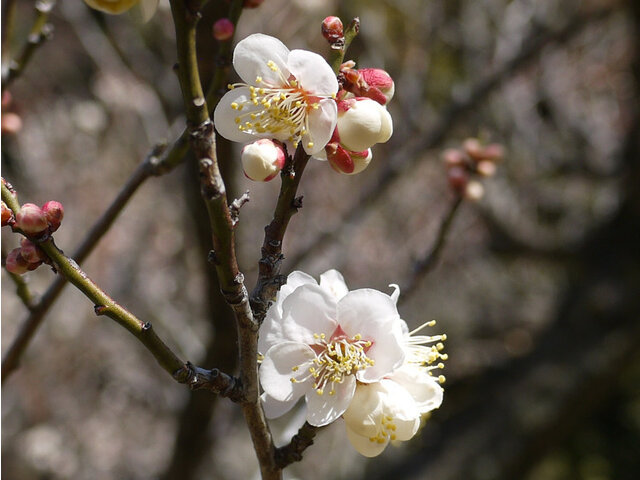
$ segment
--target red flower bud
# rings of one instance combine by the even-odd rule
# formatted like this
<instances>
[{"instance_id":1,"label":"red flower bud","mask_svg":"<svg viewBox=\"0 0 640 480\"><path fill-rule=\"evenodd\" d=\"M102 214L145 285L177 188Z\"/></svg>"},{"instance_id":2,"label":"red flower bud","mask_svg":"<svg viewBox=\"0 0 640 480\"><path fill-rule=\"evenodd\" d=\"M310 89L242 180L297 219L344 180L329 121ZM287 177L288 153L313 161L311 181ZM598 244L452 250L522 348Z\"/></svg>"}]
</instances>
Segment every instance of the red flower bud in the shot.
<instances>
[{"instance_id":1,"label":"red flower bud","mask_svg":"<svg viewBox=\"0 0 640 480\"><path fill-rule=\"evenodd\" d=\"M233 23L227 18L221 18L214 23L213 28L213 35L216 40L221 41L225 41L229 39L233 36L235 28Z\"/></svg>"},{"instance_id":2,"label":"red flower bud","mask_svg":"<svg viewBox=\"0 0 640 480\"><path fill-rule=\"evenodd\" d=\"M333 16L328 16L323 20L322 25L322 34L327 41L331 44L335 43L344 38L343 28L343 24L341 20L337 17Z\"/></svg>"},{"instance_id":3,"label":"red flower bud","mask_svg":"<svg viewBox=\"0 0 640 480\"><path fill-rule=\"evenodd\" d=\"M454 167L463 167L466 162L466 156L461 150L452 148L451 149L447 149L443 152L442 157L446 167L449 168Z\"/></svg>"},{"instance_id":4,"label":"red flower bud","mask_svg":"<svg viewBox=\"0 0 640 480\"><path fill-rule=\"evenodd\" d=\"M2 201L1 204L1 225L4 226L9 225L12 217L13 215L12 211L8 208L6 204Z\"/></svg>"},{"instance_id":5,"label":"red flower bud","mask_svg":"<svg viewBox=\"0 0 640 480\"><path fill-rule=\"evenodd\" d=\"M15 274L20 275L24 274L28 269L29 265L27 261L21 256L21 248L15 248L9 252L6 259L5 266L8 271Z\"/></svg>"},{"instance_id":6,"label":"red flower bud","mask_svg":"<svg viewBox=\"0 0 640 480\"><path fill-rule=\"evenodd\" d=\"M243 5L244 8L256 8L260 6L263 2L265 0L244 0Z\"/></svg>"},{"instance_id":7,"label":"red flower bud","mask_svg":"<svg viewBox=\"0 0 640 480\"><path fill-rule=\"evenodd\" d=\"M447 170L447 176L449 185L455 192L459 194L463 194L467 186L469 180L469 176L466 170L461 167L455 166Z\"/></svg>"},{"instance_id":8,"label":"red flower bud","mask_svg":"<svg viewBox=\"0 0 640 480\"><path fill-rule=\"evenodd\" d=\"M15 225L25 233L28 234L39 234L48 228L48 223L47 218L41 208L34 204L30 203L25 203L21 208L16 217Z\"/></svg>"},{"instance_id":9,"label":"red flower bud","mask_svg":"<svg viewBox=\"0 0 640 480\"><path fill-rule=\"evenodd\" d=\"M354 163L349 152L337 143L329 143L325 148L327 158L332 168L338 172L349 174L354 171Z\"/></svg>"},{"instance_id":10,"label":"red flower bud","mask_svg":"<svg viewBox=\"0 0 640 480\"><path fill-rule=\"evenodd\" d=\"M481 160L483 157L483 148L479 140L474 138L467 138L463 143L463 148L472 160L477 161Z\"/></svg>"},{"instance_id":11,"label":"red flower bud","mask_svg":"<svg viewBox=\"0 0 640 480\"><path fill-rule=\"evenodd\" d=\"M44 213L48 222L52 232L57 230L60 225L64 215L64 210L62 204L56 201L49 201L43 205L42 210Z\"/></svg>"}]
</instances>

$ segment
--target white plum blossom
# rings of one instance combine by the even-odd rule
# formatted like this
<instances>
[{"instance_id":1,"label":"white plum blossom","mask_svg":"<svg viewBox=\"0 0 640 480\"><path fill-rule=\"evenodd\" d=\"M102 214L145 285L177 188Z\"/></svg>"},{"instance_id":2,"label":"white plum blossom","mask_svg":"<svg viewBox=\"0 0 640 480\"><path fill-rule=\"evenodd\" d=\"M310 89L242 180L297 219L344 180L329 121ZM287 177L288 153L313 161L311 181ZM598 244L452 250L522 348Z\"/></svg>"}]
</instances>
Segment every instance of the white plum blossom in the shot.
<instances>
[{"instance_id":1,"label":"white plum blossom","mask_svg":"<svg viewBox=\"0 0 640 480\"><path fill-rule=\"evenodd\" d=\"M347 435L351 443L358 452L367 457L377 456L384 450L390 441L405 441L410 439L417 433L423 416L441 405L443 398L443 388L439 385L444 382L444 376L432 376L432 370L443 368L442 360L446 360L448 355L441 353L444 347L442 341L446 340L446 335L424 336L414 334L424 327L435 325L433 321L424 324L409 334L405 323L404 332L405 361L402 366L378 382L371 384L358 384L351 405L344 414ZM397 298L398 290L393 296Z\"/></svg>"},{"instance_id":2,"label":"white plum blossom","mask_svg":"<svg viewBox=\"0 0 640 480\"><path fill-rule=\"evenodd\" d=\"M356 152L364 151L378 143L384 143L389 140L393 132L393 124L391 116L385 107L372 99L360 97L343 100L338 104L338 112L337 129L340 143L347 149Z\"/></svg>"},{"instance_id":3,"label":"white plum blossom","mask_svg":"<svg viewBox=\"0 0 640 480\"><path fill-rule=\"evenodd\" d=\"M262 398L266 416L272 418L285 414L303 395L306 402L306 421L315 426L324 426L339 418L351 404L357 385L376 383L393 373L405 360L403 329L394 298L374 289L348 290L341 275L333 269L321 275L319 284L311 277L301 272L293 272L279 292L275 303L269 310L260 332L259 349L264 355L260 369L260 381L264 391Z\"/></svg>"},{"instance_id":4,"label":"white plum blossom","mask_svg":"<svg viewBox=\"0 0 640 480\"><path fill-rule=\"evenodd\" d=\"M268 139L260 139L243 147L241 154L241 159L245 175L250 179L257 181L268 181L274 178L281 170L285 163L285 153L283 148L280 144Z\"/></svg>"},{"instance_id":5,"label":"white plum blossom","mask_svg":"<svg viewBox=\"0 0 640 480\"><path fill-rule=\"evenodd\" d=\"M219 133L230 141L247 142L257 138L271 138L290 144L295 148L300 142L307 153L311 155L321 151L330 139L337 123L337 107L335 99L338 88L336 76L325 60L317 54L303 50L290 50L276 38L262 34L253 34L239 42L234 50L233 61L234 68L244 82L229 86L231 90L222 97L214 113L214 123Z\"/></svg>"}]
</instances>

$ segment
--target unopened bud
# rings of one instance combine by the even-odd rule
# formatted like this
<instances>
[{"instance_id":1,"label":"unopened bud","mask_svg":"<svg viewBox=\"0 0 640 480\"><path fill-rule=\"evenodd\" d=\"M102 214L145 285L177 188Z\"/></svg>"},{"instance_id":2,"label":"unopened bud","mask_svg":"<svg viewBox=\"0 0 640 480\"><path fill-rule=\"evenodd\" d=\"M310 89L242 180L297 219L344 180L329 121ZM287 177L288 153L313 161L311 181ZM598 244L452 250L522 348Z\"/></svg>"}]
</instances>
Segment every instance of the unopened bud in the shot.
<instances>
[{"instance_id":1,"label":"unopened bud","mask_svg":"<svg viewBox=\"0 0 640 480\"><path fill-rule=\"evenodd\" d=\"M9 252L6 258L5 265L6 269L10 272L15 274L20 275L24 274L28 270L29 264L21 255L21 248L15 248Z\"/></svg>"},{"instance_id":2,"label":"unopened bud","mask_svg":"<svg viewBox=\"0 0 640 480\"><path fill-rule=\"evenodd\" d=\"M1 132L4 134L8 134L13 135L19 132L22 128L23 123L21 117L17 114L12 112L2 113L1 123L0 121Z\"/></svg>"},{"instance_id":3,"label":"unopened bud","mask_svg":"<svg viewBox=\"0 0 640 480\"><path fill-rule=\"evenodd\" d=\"M447 168L456 167L463 167L466 162L466 156L462 151L458 149L451 148L445 150L442 155L444 163Z\"/></svg>"},{"instance_id":4,"label":"unopened bud","mask_svg":"<svg viewBox=\"0 0 640 480\"><path fill-rule=\"evenodd\" d=\"M336 142L331 142L326 145L325 152L328 160L332 168L338 172L348 174L353 173L354 169L354 163L351 157L350 152Z\"/></svg>"},{"instance_id":5,"label":"unopened bud","mask_svg":"<svg viewBox=\"0 0 640 480\"><path fill-rule=\"evenodd\" d=\"M504 155L504 148L501 144L493 143L485 146L483 152L483 156L485 160L489 160L493 162L498 162L503 159Z\"/></svg>"},{"instance_id":6,"label":"unopened bud","mask_svg":"<svg viewBox=\"0 0 640 480\"><path fill-rule=\"evenodd\" d=\"M384 143L390 138L393 132L392 118L386 109L378 103L368 98L355 98L339 102L337 126L341 144L349 150L357 152L365 151L376 143Z\"/></svg>"},{"instance_id":7,"label":"unopened bud","mask_svg":"<svg viewBox=\"0 0 640 480\"><path fill-rule=\"evenodd\" d=\"M12 212L2 200L1 205L1 225L4 226L9 225L11 219L13 214Z\"/></svg>"},{"instance_id":8,"label":"unopened bud","mask_svg":"<svg viewBox=\"0 0 640 480\"><path fill-rule=\"evenodd\" d=\"M15 225L17 227L27 234L37 234L42 232L48 228L48 221L42 209L36 205L31 203L25 203L17 214Z\"/></svg>"},{"instance_id":9,"label":"unopened bud","mask_svg":"<svg viewBox=\"0 0 640 480\"><path fill-rule=\"evenodd\" d=\"M245 146L242 150L241 157L244 172L247 177L255 181L268 181L274 178L283 167L285 162L285 153L283 147L279 144L269 139L262 139Z\"/></svg>"},{"instance_id":10,"label":"unopened bud","mask_svg":"<svg viewBox=\"0 0 640 480\"><path fill-rule=\"evenodd\" d=\"M322 25L322 34L327 41L331 44L335 43L344 38L343 28L343 24L341 20L337 17L333 16L328 16L323 20Z\"/></svg>"},{"instance_id":11,"label":"unopened bud","mask_svg":"<svg viewBox=\"0 0 640 480\"><path fill-rule=\"evenodd\" d=\"M480 182L476 181L470 181L467 185L465 190L465 194L466 198L472 201L478 201L483 197L484 193L484 187Z\"/></svg>"},{"instance_id":12,"label":"unopened bud","mask_svg":"<svg viewBox=\"0 0 640 480\"><path fill-rule=\"evenodd\" d=\"M463 143L463 148L472 160L478 161L483 158L483 152L484 148L478 139L474 138L467 138Z\"/></svg>"},{"instance_id":13,"label":"unopened bud","mask_svg":"<svg viewBox=\"0 0 640 480\"><path fill-rule=\"evenodd\" d=\"M225 41L229 39L233 36L235 28L233 22L227 18L221 18L214 23L213 28L213 35L216 40L221 41Z\"/></svg>"},{"instance_id":14,"label":"unopened bud","mask_svg":"<svg viewBox=\"0 0 640 480\"><path fill-rule=\"evenodd\" d=\"M377 93L381 92L386 101L381 104L385 104L392 99L395 91L395 87L393 79L385 70L377 68L364 68L359 70L360 76L368 86L370 90L377 90L375 97L378 97ZM373 96L366 93L368 92L363 92L363 95L378 100Z\"/></svg>"},{"instance_id":15,"label":"unopened bud","mask_svg":"<svg viewBox=\"0 0 640 480\"><path fill-rule=\"evenodd\" d=\"M476 169L479 174L485 177L489 177L494 176L497 168L496 165L493 161L485 160L479 161L476 166Z\"/></svg>"},{"instance_id":16,"label":"unopened bud","mask_svg":"<svg viewBox=\"0 0 640 480\"><path fill-rule=\"evenodd\" d=\"M467 172L464 168L455 166L447 170L447 176L448 182L450 186L454 191L460 195L464 193L466 188L469 181L469 176Z\"/></svg>"},{"instance_id":17,"label":"unopened bud","mask_svg":"<svg viewBox=\"0 0 640 480\"><path fill-rule=\"evenodd\" d=\"M361 172L368 167L371 161L372 157L372 152L370 148L366 150L361 152L351 152L351 156L354 165L354 169L350 174L356 174Z\"/></svg>"},{"instance_id":18,"label":"unopened bud","mask_svg":"<svg viewBox=\"0 0 640 480\"><path fill-rule=\"evenodd\" d=\"M64 210L62 204L56 201L48 201L43 205L42 210L45 215L49 225L51 227L51 231L56 231L59 227L64 216Z\"/></svg>"},{"instance_id":19,"label":"unopened bud","mask_svg":"<svg viewBox=\"0 0 640 480\"><path fill-rule=\"evenodd\" d=\"M38 263L45 259L46 257L43 251L35 244L28 239L23 238L21 242L20 254L23 259L29 264Z\"/></svg>"}]
</instances>

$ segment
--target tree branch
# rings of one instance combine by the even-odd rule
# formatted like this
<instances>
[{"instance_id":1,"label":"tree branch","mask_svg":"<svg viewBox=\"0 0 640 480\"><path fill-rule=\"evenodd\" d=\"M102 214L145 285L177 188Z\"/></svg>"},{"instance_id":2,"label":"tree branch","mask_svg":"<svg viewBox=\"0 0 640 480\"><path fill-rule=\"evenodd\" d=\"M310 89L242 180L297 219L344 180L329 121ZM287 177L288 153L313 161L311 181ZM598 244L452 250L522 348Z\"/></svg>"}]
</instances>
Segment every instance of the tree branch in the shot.
<instances>
[{"instance_id":1,"label":"tree branch","mask_svg":"<svg viewBox=\"0 0 640 480\"><path fill-rule=\"evenodd\" d=\"M302 454L308 447L312 445L316 434L320 427L311 426L309 423L305 422L296 435L291 439L290 443L277 449L275 453L277 465L281 468L284 468L292 463L297 462L302 460Z\"/></svg>"}]
</instances>

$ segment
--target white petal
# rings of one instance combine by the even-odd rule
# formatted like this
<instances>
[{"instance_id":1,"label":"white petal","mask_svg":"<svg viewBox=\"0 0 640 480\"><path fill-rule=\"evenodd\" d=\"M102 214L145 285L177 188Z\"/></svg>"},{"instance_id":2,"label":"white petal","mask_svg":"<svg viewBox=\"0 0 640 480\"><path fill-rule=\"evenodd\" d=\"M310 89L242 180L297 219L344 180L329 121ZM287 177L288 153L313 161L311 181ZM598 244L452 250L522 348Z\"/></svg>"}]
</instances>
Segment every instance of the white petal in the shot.
<instances>
[{"instance_id":1,"label":"white petal","mask_svg":"<svg viewBox=\"0 0 640 480\"><path fill-rule=\"evenodd\" d=\"M344 414L344 419L348 428L352 429L355 433L367 437L373 437L377 435L378 429L378 425L381 421L383 413L383 390L379 382L371 384L357 384L353 399L349 407Z\"/></svg>"},{"instance_id":2,"label":"white petal","mask_svg":"<svg viewBox=\"0 0 640 480\"><path fill-rule=\"evenodd\" d=\"M309 345L315 343L314 334L323 334L330 336L334 331L337 325L336 320L336 300L319 286L311 284L306 284L299 287L284 300L282 317L283 333L286 339Z\"/></svg>"},{"instance_id":3,"label":"white petal","mask_svg":"<svg viewBox=\"0 0 640 480\"><path fill-rule=\"evenodd\" d=\"M383 399L385 414L392 417L392 422L396 428L394 431L397 440L406 441L413 437L419 428L420 420L420 413L413 398L407 390L392 380L384 379L380 382L386 393L384 400Z\"/></svg>"},{"instance_id":4,"label":"white petal","mask_svg":"<svg viewBox=\"0 0 640 480\"><path fill-rule=\"evenodd\" d=\"M377 441L371 441L368 437L359 435L349 428L347 426L347 437L354 448L362 455L366 457L374 457L381 454L389 443L388 439L379 444Z\"/></svg>"},{"instance_id":5,"label":"white petal","mask_svg":"<svg viewBox=\"0 0 640 480\"><path fill-rule=\"evenodd\" d=\"M298 398L285 401L279 401L269 395L264 391L260 398L263 406L263 408L266 418L270 419L277 418L283 415L289 411L297 402Z\"/></svg>"},{"instance_id":6,"label":"white petal","mask_svg":"<svg viewBox=\"0 0 640 480\"><path fill-rule=\"evenodd\" d=\"M353 375L345 377L343 383L334 385L335 395L329 395L328 386L323 395L319 395L315 389L309 389L306 394L307 410L307 421L312 425L320 427L328 424L334 421L342 415L348 407L353 397L356 386L356 381Z\"/></svg>"},{"instance_id":7,"label":"white petal","mask_svg":"<svg viewBox=\"0 0 640 480\"><path fill-rule=\"evenodd\" d=\"M443 398L443 389L435 378L427 373L424 368L405 364L391 375L390 379L402 386L413 398L420 413L425 413L437 408L441 405Z\"/></svg>"},{"instance_id":8,"label":"white petal","mask_svg":"<svg viewBox=\"0 0 640 480\"><path fill-rule=\"evenodd\" d=\"M404 360L404 350L402 346L402 337L400 319L394 302L389 296L372 289L361 289L350 292L338 302L338 322L344 331L351 337L360 334L363 339L371 341L372 345L367 352L367 356L374 360L375 364L357 373L358 380L368 383L379 380L401 365Z\"/></svg>"},{"instance_id":9,"label":"white petal","mask_svg":"<svg viewBox=\"0 0 640 480\"><path fill-rule=\"evenodd\" d=\"M137 5L136 9L140 16L140 20L144 23L146 23L152 18L156 11L158 6L159 0L140 0Z\"/></svg>"},{"instance_id":10,"label":"white petal","mask_svg":"<svg viewBox=\"0 0 640 480\"><path fill-rule=\"evenodd\" d=\"M214 125L219 134L229 140L237 142L249 142L260 136L243 132L238 129L238 125L234 120L241 114L262 111L262 106L255 106L247 102L250 98L250 90L246 87L239 87L231 90L224 95L216 107L214 114ZM232 103L244 104L243 110L239 111L231 108Z\"/></svg>"},{"instance_id":11,"label":"white petal","mask_svg":"<svg viewBox=\"0 0 640 480\"><path fill-rule=\"evenodd\" d=\"M323 95L330 95L338 92L338 84L336 76L332 69L323 57L315 53L303 50L294 50L289 53L287 64L291 73L295 76L300 86L309 93Z\"/></svg>"},{"instance_id":12,"label":"white petal","mask_svg":"<svg viewBox=\"0 0 640 480\"><path fill-rule=\"evenodd\" d=\"M288 275L286 284L282 285L279 292L278 297L279 300L284 301L285 298L297 288L302 285L307 284L313 284L317 285L317 281L311 276L303 272L299 271L294 271Z\"/></svg>"},{"instance_id":13,"label":"white petal","mask_svg":"<svg viewBox=\"0 0 640 480\"><path fill-rule=\"evenodd\" d=\"M269 309L261 326L259 331L258 346L258 351L264 355L272 346L285 340L285 339L282 333L282 329L281 316L276 304L273 304Z\"/></svg>"},{"instance_id":14,"label":"white petal","mask_svg":"<svg viewBox=\"0 0 640 480\"><path fill-rule=\"evenodd\" d=\"M389 140L393 133L393 123L392 118L386 108L384 108L380 116L381 123L380 136L377 143L384 143Z\"/></svg>"},{"instance_id":15,"label":"white petal","mask_svg":"<svg viewBox=\"0 0 640 480\"><path fill-rule=\"evenodd\" d=\"M327 290L335 296L337 300L341 299L343 297L349 292L348 288L341 273L334 269L331 269L320 275L320 286Z\"/></svg>"},{"instance_id":16,"label":"white petal","mask_svg":"<svg viewBox=\"0 0 640 480\"><path fill-rule=\"evenodd\" d=\"M309 155L314 155L322 151L331 138L337 123L337 103L332 99L324 99L319 101L319 109L312 109L308 115L308 120L309 130L307 134L303 135L302 140L305 150ZM314 146L308 147L310 141Z\"/></svg>"},{"instance_id":17,"label":"white petal","mask_svg":"<svg viewBox=\"0 0 640 480\"><path fill-rule=\"evenodd\" d=\"M389 284L389 287L394 289L394 290L390 296L396 305L400 294L400 287L396 284Z\"/></svg>"},{"instance_id":18,"label":"white petal","mask_svg":"<svg viewBox=\"0 0 640 480\"><path fill-rule=\"evenodd\" d=\"M293 383L291 377L300 379L307 375L307 369L301 368L294 372L292 368L301 365L311 360L316 356L312 349L306 345L294 342L282 342L270 348L266 353L259 372L261 385L268 395L279 401L292 401L299 398L309 386L310 380Z\"/></svg>"},{"instance_id":19,"label":"white petal","mask_svg":"<svg viewBox=\"0 0 640 480\"><path fill-rule=\"evenodd\" d=\"M259 75L266 84L273 86L279 86L283 85L283 78L287 79L290 73L287 65L287 61L289 54L289 49L279 40L273 37L258 33L249 36L238 43L234 51L233 60L233 64L236 71L243 81L250 85L256 85L256 79ZM273 61L278 70L274 71L266 64L270 61Z\"/></svg>"}]
</instances>

